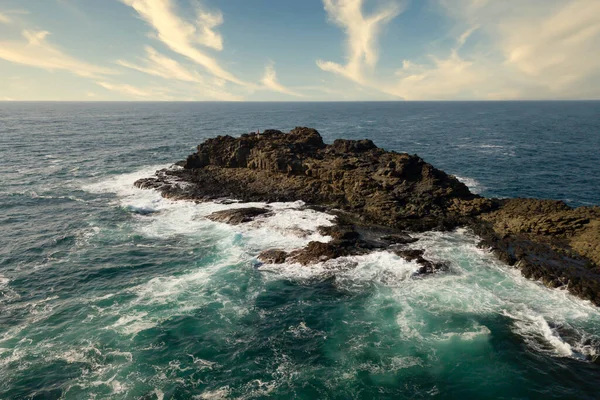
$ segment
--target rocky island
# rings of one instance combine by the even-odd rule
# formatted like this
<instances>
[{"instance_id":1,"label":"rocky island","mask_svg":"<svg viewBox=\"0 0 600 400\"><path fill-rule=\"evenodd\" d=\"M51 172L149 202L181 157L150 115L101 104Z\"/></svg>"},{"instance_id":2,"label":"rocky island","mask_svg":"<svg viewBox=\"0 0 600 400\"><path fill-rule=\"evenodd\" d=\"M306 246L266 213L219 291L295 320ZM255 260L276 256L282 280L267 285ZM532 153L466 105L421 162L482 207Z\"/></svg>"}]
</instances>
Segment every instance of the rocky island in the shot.
<instances>
[{"instance_id":1,"label":"rocky island","mask_svg":"<svg viewBox=\"0 0 600 400\"><path fill-rule=\"evenodd\" d=\"M370 140L337 140L327 145L315 129L299 127L288 133L270 129L260 134L244 134L237 138L230 136L218 136L199 145L197 151L177 164L184 168L159 170L154 176L136 181L136 186L146 189L156 189L167 198L198 201L221 199L268 202L302 200L308 205L337 215L336 225L322 228L323 233L332 237L330 242L311 242L304 248L287 253L279 249L270 249L260 254L259 259L266 263L292 262L304 265L385 248L421 265L417 273L426 274L444 271L448 265L423 258L423 251L406 245L416 240L410 233L468 227L481 238L480 246L489 249L501 260L521 270L524 276L541 281L549 287L564 287L576 295L600 306L600 207L571 208L562 201L530 199L501 199L485 198L473 193L455 177L435 168L417 156L380 149ZM270 211L253 207L222 211L209 215L210 219L233 224L245 223Z\"/></svg>"}]
</instances>

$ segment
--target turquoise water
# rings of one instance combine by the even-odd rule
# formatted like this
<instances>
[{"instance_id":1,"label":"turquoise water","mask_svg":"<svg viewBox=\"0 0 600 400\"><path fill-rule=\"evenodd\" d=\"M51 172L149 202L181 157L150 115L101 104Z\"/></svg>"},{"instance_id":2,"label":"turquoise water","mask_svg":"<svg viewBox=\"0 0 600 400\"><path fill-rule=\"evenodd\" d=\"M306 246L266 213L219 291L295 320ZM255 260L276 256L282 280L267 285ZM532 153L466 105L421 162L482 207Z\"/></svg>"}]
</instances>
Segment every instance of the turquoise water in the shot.
<instances>
[{"instance_id":1,"label":"turquoise water","mask_svg":"<svg viewBox=\"0 0 600 400\"><path fill-rule=\"evenodd\" d=\"M414 247L426 249L427 257L450 262L450 271L425 278L411 276L417 267L385 251L307 267L292 265L257 267L255 256L268 247L298 248L312 240L326 240L316 229L331 222L331 215L302 209L302 203L269 204L274 214L237 228L204 219L212 211L248 205L172 202L151 191L134 189L133 181L186 156L205 137L275 127L285 130L301 124L317 128L329 142L338 137L368 137L386 149L417 153L440 168L459 176L476 191L495 196L533 196L563 199L574 205L600 204L600 102L574 103L344 103L296 104L0 103L0 241L0 398L84 399L355 398L596 398L600 366L593 361L600 350L600 311L588 303L528 280L476 247L477 239L467 231L422 234Z\"/></svg>"}]
</instances>

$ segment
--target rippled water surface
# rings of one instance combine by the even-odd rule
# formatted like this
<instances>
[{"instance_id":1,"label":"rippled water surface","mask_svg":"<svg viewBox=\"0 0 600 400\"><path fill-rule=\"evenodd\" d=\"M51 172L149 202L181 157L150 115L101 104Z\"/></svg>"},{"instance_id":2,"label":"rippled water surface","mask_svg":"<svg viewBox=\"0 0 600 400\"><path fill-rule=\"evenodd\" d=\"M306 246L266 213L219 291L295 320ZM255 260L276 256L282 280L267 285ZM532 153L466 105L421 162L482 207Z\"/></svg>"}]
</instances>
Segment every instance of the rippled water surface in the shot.
<instances>
[{"instance_id":1,"label":"rippled water surface","mask_svg":"<svg viewBox=\"0 0 600 400\"><path fill-rule=\"evenodd\" d=\"M300 203L253 204L271 208L274 212L243 226L229 226L203 218L215 210L248 206L243 204L173 202L131 186L134 181L187 156L204 138L271 128L316 127L328 143L337 138L369 138L386 149L419 154L434 165L460 177L473 191L489 196L528 196L561 199L574 206L600 204L600 102L474 103L0 103L0 389L0 399L216 399L295 398L299 399L438 398L597 398L600 373L600 311L588 303L524 278L477 247L477 238L467 231L422 234L413 247L425 249L428 258L449 262L451 271L424 278L413 277L416 266L384 251L305 267L296 265L258 266L255 256L270 246L293 250L313 240L327 240L316 229L332 222L329 214L305 210Z\"/></svg>"}]
</instances>

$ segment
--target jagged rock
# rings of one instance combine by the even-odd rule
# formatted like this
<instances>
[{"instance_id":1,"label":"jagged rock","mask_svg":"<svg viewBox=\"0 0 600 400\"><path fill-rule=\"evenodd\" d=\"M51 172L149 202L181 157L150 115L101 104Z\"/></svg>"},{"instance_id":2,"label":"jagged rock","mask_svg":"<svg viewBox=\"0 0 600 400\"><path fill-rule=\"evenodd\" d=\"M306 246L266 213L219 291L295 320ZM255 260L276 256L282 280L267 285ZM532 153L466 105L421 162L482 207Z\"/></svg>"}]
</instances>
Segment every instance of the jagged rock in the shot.
<instances>
[{"instance_id":1,"label":"jagged rock","mask_svg":"<svg viewBox=\"0 0 600 400\"><path fill-rule=\"evenodd\" d=\"M205 217L213 221L228 223L228 224L235 225L252 221L257 216L266 214L270 212L268 209L252 207L246 208L240 208L224 210L215 212Z\"/></svg>"},{"instance_id":2,"label":"jagged rock","mask_svg":"<svg viewBox=\"0 0 600 400\"><path fill-rule=\"evenodd\" d=\"M372 223L402 229L421 231L437 228L450 229L458 225L462 215L449 209L454 199L469 200L478 198L462 182L425 162L419 156L385 151L378 148L370 140L358 141L336 140L333 145L326 145L317 131L309 128L297 128L286 134L270 130L260 135L248 135L238 138L223 135L200 144L197 152L189 156L183 169L166 171L151 184L169 197L197 200L233 197L246 201L289 201L302 200L309 204L324 205L357 214L365 224ZM190 183L186 187L170 185L173 180ZM147 186L146 180L139 180L137 186Z\"/></svg>"},{"instance_id":3,"label":"jagged rock","mask_svg":"<svg viewBox=\"0 0 600 400\"><path fill-rule=\"evenodd\" d=\"M383 236L381 239L392 244L408 244L413 243L419 240L418 238L415 238L411 236L406 233L397 233L399 234L394 234Z\"/></svg>"},{"instance_id":4,"label":"jagged rock","mask_svg":"<svg viewBox=\"0 0 600 400\"><path fill-rule=\"evenodd\" d=\"M312 242L305 248L287 255L303 263L355 254L392 245L394 241L400 246L413 240L369 233L367 227L385 227L394 231L421 232L434 229L447 230L462 226L469 226L482 237L482 244L504 261L521 269L524 275L539 280L552 287L566 285L570 292L600 305L600 207L583 207L572 209L562 202L531 199L487 199L471 193L466 186L454 177L435 168L416 155L384 151L369 140L337 140L331 145L326 145L317 130L299 127L288 133L270 129L260 134L245 134L238 138L223 136L208 140L198 146L198 150L187 158L182 168L157 171L155 176L137 181L135 186L159 190L164 197L200 201L227 198L262 202L302 200L310 205L344 211L351 223L340 222L337 227L323 228L322 233L332 236L334 240L328 243ZM422 259L423 273L439 270L445 267ZM254 216L245 216L240 221Z\"/></svg>"},{"instance_id":5,"label":"jagged rock","mask_svg":"<svg viewBox=\"0 0 600 400\"><path fill-rule=\"evenodd\" d=\"M417 249L407 249L405 250L395 250L394 252L399 256L409 261L414 261L422 266L417 271L418 275L430 274L441 271L444 271L448 269L448 265L444 263L437 262L433 262L424 258L423 255L425 250Z\"/></svg>"},{"instance_id":6,"label":"jagged rock","mask_svg":"<svg viewBox=\"0 0 600 400\"><path fill-rule=\"evenodd\" d=\"M312 241L304 248L298 250L292 251L286 261L298 263L304 265L327 261L333 259L352 255L363 254L369 250L359 245L358 241L350 241L334 240L330 242L324 242Z\"/></svg>"},{"instance_id":7,"label":"jagged rock","mask_svg":"<svg viewBox=\"0 0 600 400\"><path fill-rule=\"evenodd\" d=\"M355 240L360 238L360 234L356 231L353 225L340 225L336 224L336 225L321 227L319 228L319 232L323 235L327 236L331 236L335 240Z\"/></svg>"},{"instance_id":8,"label":"jagged rock","mask_svg":"<svg viewBox=\"0 0 600 400\"><path fill-rule=\"evenodd\" d=\"M282 250L278 249L270 249L262 252L257 256L258 260L266 264L280 264L285 262L287 257L288 253Z\"/></svg>"}]
</instances>

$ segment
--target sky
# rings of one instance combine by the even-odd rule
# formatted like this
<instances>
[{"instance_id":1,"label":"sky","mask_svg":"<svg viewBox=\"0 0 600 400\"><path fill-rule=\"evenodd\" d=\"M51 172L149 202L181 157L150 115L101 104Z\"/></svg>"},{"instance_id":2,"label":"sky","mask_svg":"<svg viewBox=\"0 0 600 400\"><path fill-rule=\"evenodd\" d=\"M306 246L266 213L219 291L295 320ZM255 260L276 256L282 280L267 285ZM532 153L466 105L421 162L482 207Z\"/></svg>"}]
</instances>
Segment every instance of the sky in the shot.
<instances>
[{"instance_id":1,"label":"sky","mask_svg":"<svg viewBox=\"0 0 600 400\"><path fill-rule=\"evenodd\" d=\"M99 101L324 101L451 100L523 100L600 99L600 0L0 0L0 101L22 100Z\"/></svg>"}]
</instances>

